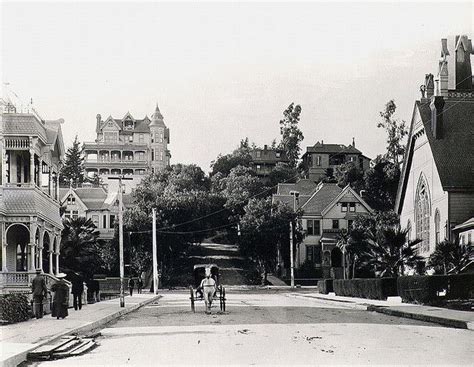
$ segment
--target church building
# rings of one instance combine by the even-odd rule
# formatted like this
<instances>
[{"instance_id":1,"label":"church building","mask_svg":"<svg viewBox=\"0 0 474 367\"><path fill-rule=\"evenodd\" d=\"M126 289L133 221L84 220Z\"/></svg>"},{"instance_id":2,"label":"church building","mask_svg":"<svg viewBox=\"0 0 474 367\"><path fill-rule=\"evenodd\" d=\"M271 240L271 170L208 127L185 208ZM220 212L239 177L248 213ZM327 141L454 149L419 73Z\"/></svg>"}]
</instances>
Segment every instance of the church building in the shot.
<instances>
[{"instance_id":1,"label":"church building","mask_svg":"<svg viewBox=\"0 0 474 367\"><path fill-rule=\"evenodd\" d=\"M444 240L457 241L458 237L454 229L474 216L474 93L471 63L472 42L466 35L455 37L454 47L449 50L447 38L441 41L441 56L437 75L426 74L425 83L420 87L421 99L415 102L401 177L398 190L395 208L399 215L401 225L409 230L409 239L422 239L418 249L420 255L426 258L435 250L436 244Z\"/></svg>"}]
</instances>

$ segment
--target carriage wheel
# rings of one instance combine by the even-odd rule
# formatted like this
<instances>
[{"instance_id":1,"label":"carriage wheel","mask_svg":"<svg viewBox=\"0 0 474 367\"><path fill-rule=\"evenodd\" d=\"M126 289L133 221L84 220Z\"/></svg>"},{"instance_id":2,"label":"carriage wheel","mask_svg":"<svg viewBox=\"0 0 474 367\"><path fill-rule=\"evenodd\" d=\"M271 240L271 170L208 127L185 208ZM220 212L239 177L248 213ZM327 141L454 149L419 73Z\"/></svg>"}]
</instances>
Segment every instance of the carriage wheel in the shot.
<instances>
[{"instance_id":1,"label":"carriage wheel","mask_svg":"<svg viewBox=\"0 0 474 367\"><path fill-rule=\"evenodd\" d=\"M222 299L223 301L222 292L222 286L219 286L219 292L220 308L221 312L223 309L223 303Z\"/></svg>"},{"instance_id":2,"label":"carriage wheel","mask_svg":"<svg viewBox=\"0 0 474 367\"><path fill-rule=\"evenodd\" d=\"M192 287L190 287L190 295L191 305L191 309L194 313L195 311L195 301L194 292Z\"/></svg>"},{"instance_id":3,"label":"carriage wheel","mask_svg":"<svg viewBox=\"0 0 474 367\"><path fill-rule=\"evenodd\" d=\"M226 310L226 306L225 289L226 288L222 287L222 309L225 313Z\"/></svg>"}]
</instances>

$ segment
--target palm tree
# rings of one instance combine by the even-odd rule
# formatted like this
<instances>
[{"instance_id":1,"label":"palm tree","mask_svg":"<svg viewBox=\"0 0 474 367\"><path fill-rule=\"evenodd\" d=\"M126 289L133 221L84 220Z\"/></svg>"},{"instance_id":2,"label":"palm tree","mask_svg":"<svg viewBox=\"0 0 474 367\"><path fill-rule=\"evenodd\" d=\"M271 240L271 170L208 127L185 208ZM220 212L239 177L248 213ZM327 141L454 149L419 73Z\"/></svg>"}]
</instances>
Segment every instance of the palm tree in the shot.
<instances>
[{"instance_id":1,"label":"palm tree","mask_svg":"<svg viewBox=\"0 0 474 367\"><path fill-rule=\"evenodd\" d=\"M397 277L402 272L404 267L415 267L423 258L417 254L417 246L422 240L407 241L407 229L402 229L399 225L395 227L380 228L375 235L369 235L368 244L368 248L363 257L363 262L367 265L373 267L375 271L379 273L381 277Z\"/></svg>"},{"instance_id":2,"label":"palm tree","mask_svg":"<svg viewBox=\"0 0 474 367\"><path fill-rule=\"evenodd\" d=\"M434 268L436 273L442 273L446 275L447 273L452 271L458 273L469 261L473 254L473 247L470 245L460 245L447 241L443 241L436 245L436 249L431 255L428 262L428 266Z\"/></svg>"},{"instance_id":3,"label":"palm tree","mask_svg":"<svg viewBox=\"0 0 474 367\"><path fill-rule=\"evenodd\" d=\"M99 233L91 219L87 219L84 217L65 219L63 222L64 228L62 232L61 249L61 262L64 267L79 272L92 272L97 268L100 263L100 259L97 255L97 250Z\"/></svg>"}]
</instances>

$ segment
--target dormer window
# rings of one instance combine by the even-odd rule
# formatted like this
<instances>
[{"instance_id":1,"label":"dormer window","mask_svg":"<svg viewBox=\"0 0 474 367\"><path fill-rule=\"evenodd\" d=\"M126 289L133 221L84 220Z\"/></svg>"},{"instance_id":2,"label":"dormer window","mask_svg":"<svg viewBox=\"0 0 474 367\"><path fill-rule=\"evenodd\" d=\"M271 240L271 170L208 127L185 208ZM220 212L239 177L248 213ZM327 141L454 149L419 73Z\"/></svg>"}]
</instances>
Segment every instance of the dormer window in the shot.
<instances>
[{"instance_id":1,"label":"dormer window","mask_svg":"<svg viewBox=\"0 0 474 367\"><path fill-rule=\"evenodd\" d=\"M126 120L124 123L124 129L127 130L133 130L134 126L134 125L133 121L129 120Z\"/></svg>"},{"instance_id":2,"label":"dormer window","mask_svg":"<svg viewBox=\"0 0 474 367\"><path fill-rule=\"evenodd\" d=\"M276 152L276 158L280 158L281 157L281 153L280 152Z\"/></svg>"}]
</instances>

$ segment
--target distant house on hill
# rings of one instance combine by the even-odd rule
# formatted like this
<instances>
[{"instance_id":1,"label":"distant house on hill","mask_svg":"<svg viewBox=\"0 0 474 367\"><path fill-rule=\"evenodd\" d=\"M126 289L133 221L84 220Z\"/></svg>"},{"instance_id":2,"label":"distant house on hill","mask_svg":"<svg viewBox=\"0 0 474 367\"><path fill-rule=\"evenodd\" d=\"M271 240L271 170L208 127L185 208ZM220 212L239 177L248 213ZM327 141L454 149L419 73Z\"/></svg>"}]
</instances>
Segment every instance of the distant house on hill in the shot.
<instances>
[{"instance_id":1,"label":"distant house on hill","mask_svg":"<svg viewBox=\"0 0 474 367\"><path fill-rule=\"evenodd\" d=\"M115 223L118 218L118 193L115 191L107 192L103 187L92 187L72 188L66 189L60 189L61 200L60 202L64 212L62 218L73 218L84 217L91 220L97 228L100 234L99 239L109 240L114 237L114 233ZM123 194L123 210L132 204L132 198L130 194Z\"/></svg>"},{"instance_id":2,"label":"distant house on hill","mask_svg":"<svg viewBox=\"0 0 474 367\"><path fill-rule=\"evenodd\" d=\"M326 144L322 141L318 142L313 146L307 147L307 151L303 154L302 159L303 168L307 177L311 180L318 182L324 177L325 177L328 171L334 173L335 169L341 165L347 163L352 162L363 172L369 168L370 163L370 159L364 155L361 151L355 148L355 141L350 145L346 146L342 144Z\"/></svg>"},{"instance_id":3,"label":"distant house on hill","mask_svg":"<svg viewBox=\"0 0 474 367\"><path fill-rule=\"evenodd\" d=\"M268 148L265 144L263 149L259 148L254 149L249 152L252 158L250 163L250 167L254 170L257 176L264 177L269 175L275 168L279 164L288 164L289 160L286 154L283 150L277 149Z\"/></svg>"},{"instance_id":4,"label":"distant house on hill","mask_svg":"<svg viewBox=\"0 0 474 367\"><path fill-rule=\"evenodd\" d=\"M336 183L323 183L315 184L313 180L305 179L293 184L278 184L277 194L273 195L273 202L283 202L294 208L303 210L302 221L302 226L305 232L305 237L302 243L297 247L295 257L295 267L299 268L305 261L310 262L316 269L320 269L324 277L342 277L342 253L337 245L341 229L348 229L357 215L362 214L368 214L373 211L366 202L349 186L341 189Z\"/></svg>"},{"instance_id":5,"label":"distant house on hill","mask_svg":"<svg viewBox=\"0 0 474 367\"><path fill-rule=\"evenodd\" d=\"M453 231L474 216L474 91L470 56L473 52L471 40L464 36L456 36L453 59L449 59L448 43L446 39L442 40L441 60L436 80L432 74L426 74L424 85L420 88L423 96L415 103L411 123L407 148L396 200L396 210L400 216L401 225L409 230L410 240L417 238L422 239L419 249L419 254L427 258L435 249L436 244L445 239L456 241L458 235ZM454 63L454 73L448 74L448 61Z\"/></svg>"}]
</instances>

